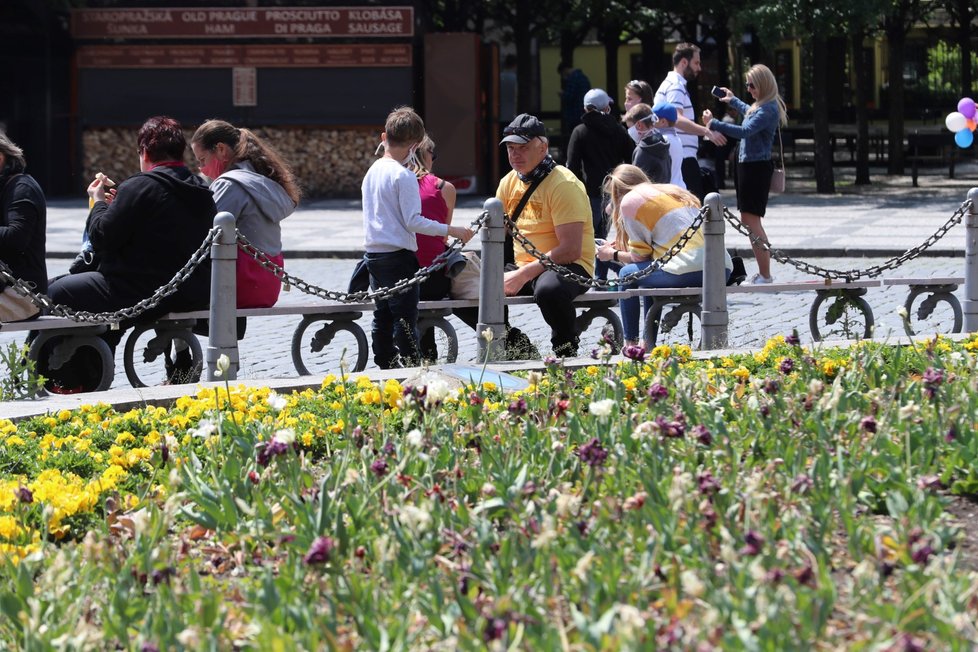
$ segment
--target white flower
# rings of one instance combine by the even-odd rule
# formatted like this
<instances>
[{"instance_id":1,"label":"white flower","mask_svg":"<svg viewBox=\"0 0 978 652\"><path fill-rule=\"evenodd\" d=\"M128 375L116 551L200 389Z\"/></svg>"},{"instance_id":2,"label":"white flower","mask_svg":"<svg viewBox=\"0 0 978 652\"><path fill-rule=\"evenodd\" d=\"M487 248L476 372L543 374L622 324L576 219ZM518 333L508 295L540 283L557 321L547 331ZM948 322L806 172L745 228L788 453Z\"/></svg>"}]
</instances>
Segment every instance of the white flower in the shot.
<instances>
[{"instance_id":1,"label":"white flower","mask_svg":"<svg viewBox=\"0 0 978 652\"><path fill-rule=\"evenodd\" d=\"M206 420L202 420L198 423L198 427L189 431L189 433L192 437L205 439L211 436L217 429L217 422L212 420L208 419Z\"/></svg>"},{"instance_id":2,"label":"white flower","mask_svg":"<svg viewBox=\"0 0 978 652\"><path fill-rule=\"evenodd\" d=\"M296 434L294 430L290 428L279 429L274 435L273 438L276 442L287 445L290 445L294 443L296 439Z\"/></svg>"},{"instance_id":3,"label":"white flower","mask_svg":"<svg viewBox=\"0 0 978 652\"><path fill-rule=\"evenodd\" d=\"M216 363L216 368L214 374L217 377L221 377L229 370L230 366L230 361L229 357L225 354L221 354L218 359Z\"/></svg>"},{"instance_id":4,"label":"white flower","mask_svg":"<svg viewBox=\"0 0 978 652\"><path fill-rule=\"evenodd\" d=\"M405 439L408 444L413 447L418 448L422 445L423 441L423 436L422 432L418 429L414 429L407 433Z\"/></svg>"},{"instance_id":5,"label":"white flower","mask_svg":"<svg viewBox=\"0 0 978 652\"><path fill-rule=\"evenodd\" d=\"M558 537L555 520L551 515L545 513L541 525L541 531L531 543L531 547L535 549L546 547L552 541Z\"/></svg>"},{"instance_id":6,"label":"white flower","mask_svg":"<svg viewBox=\"0 0 978 652\"><path fill-rule=\"evenodd\" d=\"M198 647L201 643L198 631L195 627L188 627L176 635L176 638L179 643L185 647L193 649Z\"/></svg>"},{"instance_id":7,"label":"white flower","mask_svg":"<svg viewBox=\"0 0 978 652\"><path fill-rule=\"evenodd\" d=\"M560 493L556 500L556 512L559 518L565 519L577 515L580 509L581 503L581 497L573 494Z\"/></svg>"},{"instance_id":8,"label":"white flower","mask_svg":"<svg viewBox=\"0 0 978 652\"><path fill-rule=\"evenodd\" d=\"M427 384L425 401L427 406L442 402L452 394L452 388L448 383L440 379L435 379Z\"/></svg>"},{"instance_id":9,"label":"white flower","mask_svg":"<svg viewBox=\"0 0 978 652\"><path fill-rule=\"evenodd\" d=\"M693 570L683 570L680 576L683 592L687 595L694 598L700 598L706 593L706 586Z\"/></svg>"},{"instance_id":10,"label":"white flower","mask_svg":"<svg viewBox=\"0 0 978 652\"><path fill-rule=\"evenodd\" d=\"M918 413L920 409L912 400L906 405L899 407L899 416L901 420L909 419Z\"/></svg>"},{"instance_id":11,"label":"white flower","mask_svg":"<svg viewBox=\"0 0 978 652\"><path fill-rule=\"evenodd\" d=\"M616 605L623 636L627 638L632 638L645 627L646 621L641 612L636 606L620 603Z\"/></svg>"},{"instance_id":12,"label":"white flower","mask_svg":"<svg viewBox=\"0 0 978 652\"><path fill-rule=\"evenodd\" d=\"M487 343L491 343L494 338L494 333L491 327L487 327L486 329L481 332L482 338L486 340Z\"/></svg>"},{"instance_id":13,"label":"white flower","mask_svg":"<svg viewBox=\"0 0 978 652\"><path fill-rule=\"evenodd\" d=\"M541 372L537 371L530 371L528 374L527 379L530 385L538 386L542 380L543 376Z\"/></svg>"},{"instance_id":14,"label":"white flower","mask_svg":"<svg viewBox=\"0 0 978 652\"><path fill-rule=\"evenodd\" d=\"M606 417L610 415L615 405L614 399L604 399L602 400L590 403L589 409L591 414L600 417Z\"/></svg>"},{"instance_id":15,"label":"white flower","mask_svg":"<svg viewBox=\"0 0 978 652\"><path fill-rule=\"evenodd\" d=\"M589 550L580 558L572 572L580 581L586 581L589 568L591 566L595 556L594 550Z\"/></svg>"},{"instance_id":16,"label":"white flower","mask_svg":"<svg viewBox=\"0 0 978 652\"><path fill-rule=\"evenodd\" d=\"M398 518L402 525L416 534L424 533L430 526L432 521L432 517L426 509L409 504L402 507L398 515Z\"/></svg>"},{"instance_id":17,"label":"white flower","mask_svg":"<svg viewBox=\"0 0 978 652\"><path fill-rule=\"evenodd\" d=\"M273 391L269 393L266 403L273 412L277 413L284 409L287 405L287 399Z\"/></svg>"},{"instance_id":18,"label":"white flower","mask_svg":"<svg viewBox=\"0 0 978 652\"><path fill-rule=\"evenodd\" d=\"M638 440L645 439L653 435L656 431L656 427L654 423L649 421L645 421L637 425L630 437L634 440Z\"/></svg>"},{"instance_id":19,"label":"white flower","mask_svg":"<svg viewBox=\"0 0 978 652\"><path fill-rule=\"evenodd\" d=\"M904 320L909 320L909 314L907 308L902 305L896 309L897 314Z\"/></svg>"}]
</instances>

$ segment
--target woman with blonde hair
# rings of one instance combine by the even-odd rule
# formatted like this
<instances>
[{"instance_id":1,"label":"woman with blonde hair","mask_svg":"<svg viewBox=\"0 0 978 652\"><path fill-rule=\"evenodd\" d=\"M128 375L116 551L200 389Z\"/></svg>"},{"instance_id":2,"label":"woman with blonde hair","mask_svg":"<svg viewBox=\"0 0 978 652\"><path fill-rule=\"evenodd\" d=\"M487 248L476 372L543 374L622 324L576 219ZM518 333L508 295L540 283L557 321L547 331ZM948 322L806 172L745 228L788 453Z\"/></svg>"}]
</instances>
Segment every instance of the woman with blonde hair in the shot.
<instances>
[{"instance_id":1,"label":"woman with blonde hair","mask_svg":"<svg viewBox=\"0 0 978 652\"><path fill-rule=\"evenodd\" d=\"M741 220L754 235L766 241L767 237L761 222L766 210L774 166L771 153L777 130L788 122L785 104L779 93L777 83L771 70L762 64L756 64L749 69L746 76L746 87L755 102L749 105L736 97L729 88L721 88L726 95L719 100L727 103L745 118L740 125L726 123L714 118L709 109L702 113L702 122L711 130L740 139L736 183L738 209L741 213ZM758 273L752 277L751 284L767 284L773 281L770 269L770 253L759 243L752 242L752 247L758 266Z\"/></svg>"},{"instance_id":2,"label":"woman with blonde hair","mask_svg":"<svg viewBox=\"0 0 978 652\"><path fill-rule=\"evenodd\" d=\"M644 270L668 252L687 231L698 215L700 208L698 199L686 190L670 184L652 184L640 168L626 163L616 167L606 178L604 185L616 234L615 242L609 242L597 248L598 259L625 263L618 276L623 277ZM702 285L705 260L704 238L701 230L697 230L674 256L661 268L630 284L625 288L664 288L693 287ZM620 309L626 345L638 345L639 300L636 296L620 300ZM725 254L725 266L728 280L733 265L730 256ZM646 302L643 314L649 309Z\"/></svg>"},{"instance_id":3,"label":"woman with blonde hair","mask_svg":"<svg viewBox=\"0 0 978 652\"><path fill-rule=\"evenodd\" d=\"M258 249L280 266L284 266L280 222L293 213L300 199L301 193L291 169L273 148L248 129L238 128L222 120L209 120L199 127L192 137L191 146L202 173L212 180L210 187L218 211L228 211L235 216L237 229ZM281 287L281 281L239 248L237 263L237 308L270 307L276 303Z\"/></svg>"}]
</instances>

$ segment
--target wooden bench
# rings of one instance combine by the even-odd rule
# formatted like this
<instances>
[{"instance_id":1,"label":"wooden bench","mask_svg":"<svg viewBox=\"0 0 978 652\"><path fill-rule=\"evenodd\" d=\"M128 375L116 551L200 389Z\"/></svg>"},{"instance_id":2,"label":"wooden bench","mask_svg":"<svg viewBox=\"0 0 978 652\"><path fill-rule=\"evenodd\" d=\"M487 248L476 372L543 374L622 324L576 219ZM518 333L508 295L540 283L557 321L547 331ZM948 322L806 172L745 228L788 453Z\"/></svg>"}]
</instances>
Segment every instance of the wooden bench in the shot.
<instances>
[{"instance_id":1,"label":"wooden bench","mask_svg":"<svg viewBox=\"0 0 978 652\"><path fill-rule=\"evenodd\" d=\"M947 133L921 133L915 130L908 135L908 154L911 164L912 183L914 187L918 187L919 166L922 162L935 161L940 165L949 164L949 178L954 179L956 156L957 148L952 137Z\"/></svg>"}]
</instances>

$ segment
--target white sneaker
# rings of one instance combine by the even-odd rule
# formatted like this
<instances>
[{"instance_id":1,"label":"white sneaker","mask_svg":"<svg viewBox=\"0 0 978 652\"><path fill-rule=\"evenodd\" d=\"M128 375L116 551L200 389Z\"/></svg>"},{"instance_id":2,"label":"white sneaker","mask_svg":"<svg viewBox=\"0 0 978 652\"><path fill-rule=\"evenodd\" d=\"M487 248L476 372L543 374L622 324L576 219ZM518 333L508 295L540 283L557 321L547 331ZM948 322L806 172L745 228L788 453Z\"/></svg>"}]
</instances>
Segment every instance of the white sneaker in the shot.
<instances>
[{"instance_id":1,"label":"white sneaker","mask_svg":"<svg viewBox=\"0 0 978 652\"><path fill-rule=\"evenodd\" d=\"M759 272L751 277L750 284L758 285L763 284L771 284L773 281L773 275L768 277L763 276Z\"/></svg>"}]
</instances>

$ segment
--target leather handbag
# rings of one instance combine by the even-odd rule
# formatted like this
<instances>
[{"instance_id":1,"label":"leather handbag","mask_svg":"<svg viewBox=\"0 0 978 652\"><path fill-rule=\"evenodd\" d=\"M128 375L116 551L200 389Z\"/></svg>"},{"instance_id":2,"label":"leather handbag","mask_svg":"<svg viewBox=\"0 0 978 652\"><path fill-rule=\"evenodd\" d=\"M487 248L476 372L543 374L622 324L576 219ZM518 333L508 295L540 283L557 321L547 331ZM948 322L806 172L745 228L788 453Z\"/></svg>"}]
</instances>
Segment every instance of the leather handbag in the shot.
<instances>
[{"instance_id":1,"label":"leather handbag","mask_svg":"<svg viewBox=\"0 0 978 652\"><path fill-rule=\"evenodd\" d=\"M778 129L779 151L779 158L777 163L775 163L770 184L770 193L775 194L782 194L785 190L785 175L783 151L783 146L780 128Z\"/></svg>"}]
</instances>

